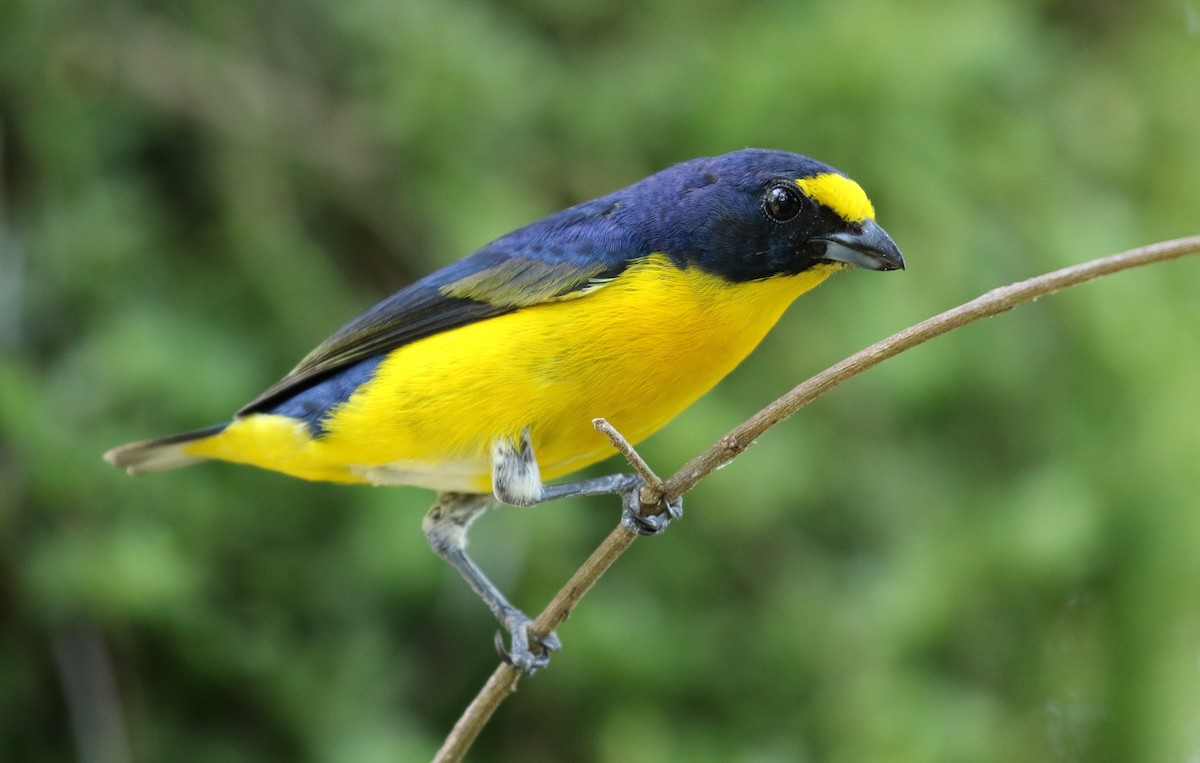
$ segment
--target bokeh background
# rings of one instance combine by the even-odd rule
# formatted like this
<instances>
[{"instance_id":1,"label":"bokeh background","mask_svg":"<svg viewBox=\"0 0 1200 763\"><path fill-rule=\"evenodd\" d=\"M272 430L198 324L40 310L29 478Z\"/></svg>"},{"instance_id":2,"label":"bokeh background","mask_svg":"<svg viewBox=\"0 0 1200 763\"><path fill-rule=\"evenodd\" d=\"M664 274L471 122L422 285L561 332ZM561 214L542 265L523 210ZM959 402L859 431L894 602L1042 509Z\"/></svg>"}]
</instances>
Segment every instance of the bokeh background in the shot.
<instances>
[{"instance_id":1,"label":"bokeh background","mask_svg":"<svg viewBox=\"0 0 1200 763\"><path fill-rule=\"evenodd\" d=\"M419 527L428 491L325 486L221 464L130 480L100 461L100 452L122 442L220 422L346 319L411 280L522 224L690 157L761 145L813 154L859 179L911 264L906 274L847 273L800 300L750 361L641 450L666 475L786 389L863 345L1000 284L1139 244L1200 231L1200 4L1194 1L986 0L970 3L539 0L281 2L4 0L0 23L0 761L403 761L427 759L495 664L492 616L427 548ZM566 649L502 708L472 754L477 761L1195 761L1200 754L1200 260L1186 260L1093 283L935 341L850 382L788 422L687 496L688 516L663 538L638 542L559 630ZM475 526L475 554L520 606L536 613L618 518L612 500L495 511Z\"/></svg>"}]
</instances>

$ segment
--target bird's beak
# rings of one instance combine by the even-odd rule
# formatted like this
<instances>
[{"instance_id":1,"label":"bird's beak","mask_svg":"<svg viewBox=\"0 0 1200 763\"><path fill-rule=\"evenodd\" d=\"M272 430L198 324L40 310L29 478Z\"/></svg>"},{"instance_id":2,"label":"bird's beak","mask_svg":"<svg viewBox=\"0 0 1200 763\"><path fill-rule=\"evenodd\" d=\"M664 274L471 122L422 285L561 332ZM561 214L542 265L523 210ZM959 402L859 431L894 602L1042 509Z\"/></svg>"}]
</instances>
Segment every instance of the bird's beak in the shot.
<instances>
[{"instance_id":1,"label":"bird's beak","mask_svg":"<svg viewBox=\"0 0 1200 763\"><path fill-rule=\"evenodd\" d=\"M906 267L903 257L897 246L883 229L874 220L868 219L861 224L861 229L857 232L848 231L830 234L821 238L826 244L824 259L839 262L866 269L879 271L902 270Z\"/></svg>"}]
</instances>

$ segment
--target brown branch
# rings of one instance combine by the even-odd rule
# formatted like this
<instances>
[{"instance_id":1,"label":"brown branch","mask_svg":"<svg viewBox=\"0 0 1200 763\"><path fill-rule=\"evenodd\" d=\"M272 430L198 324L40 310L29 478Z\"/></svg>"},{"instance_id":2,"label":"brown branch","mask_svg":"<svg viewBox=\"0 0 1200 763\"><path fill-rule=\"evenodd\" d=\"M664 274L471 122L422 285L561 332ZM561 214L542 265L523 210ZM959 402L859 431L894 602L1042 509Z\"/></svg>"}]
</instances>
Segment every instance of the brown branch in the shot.
<instances>
[{"instance_id":1,"label":"brown branch","mask_svg":"<svg viewBox=\"0 0 1200 763\"><path fill-rule=\"evenodd\" d=\"M1062 269L987 292L976 299L910 327L864 349L793 388L691 460L663 484L663 497L669 500L681 496L711 472L729 462L766 431L843 382L889 358L954 329L1009 310L1021 304L1091 280L1120 271L1200 253L1200 235L1152 244ZM551 633L565 620L574 606L638 536L619 524L568 581L536 619L532 629L540 633ZM459 719L434 759L435 763L453 763L460 761L501 702L515 690L521 674L506 664L500 665ZM653 475L633 450L618 446L633 463L640 462L649 474ZM597 428L614 437L597 423Z\"/></svg>"},{"instance_id":2,"label":"brown branch","mask_svg":"<svg viewBox=\"0 0 1200 763\"><path fill-rule=\"evenodd\" d=\"M718 442L691 460L666 481L664 495L672 498L686 493L704 476L730 461L769 428L789 417L816 399L850 378L900 353L950 331L976 321L1008 311L1017 306L1106 275L1200 253L1200 235L1152 244L1071 266L992 290L968 302L901 331L860 351L800 384L727 434Z\"/></svg>"},{"instance_id":3,"label":"brown branch","mask_svg":"<svg viewBox=\"0 0 1200 763\"><path fill-rule=\"evenodd\" d=\"M594 428L607 436L614 447L630 464L643 479L648 487L661 497L663 486L662 480L658 477L627 440L606 420L602 418L597 418L592 420ZM656 501L647 501L651 504Z\"/></svg>"}]
</instances>

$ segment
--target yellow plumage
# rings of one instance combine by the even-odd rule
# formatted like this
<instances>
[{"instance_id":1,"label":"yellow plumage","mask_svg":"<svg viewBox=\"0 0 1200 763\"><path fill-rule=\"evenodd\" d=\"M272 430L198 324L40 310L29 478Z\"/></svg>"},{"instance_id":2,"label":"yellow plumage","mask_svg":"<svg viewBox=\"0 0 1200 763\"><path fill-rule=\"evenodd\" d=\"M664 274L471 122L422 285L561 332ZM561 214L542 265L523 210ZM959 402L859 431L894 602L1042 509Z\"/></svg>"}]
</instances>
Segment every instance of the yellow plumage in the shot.
<instances>
[{"instance_id":1,"label":"yellow plumage","mask_svg":"<svg viewBox=\"0 0 1200 763\"><path fill-rule=\"evenodd\" d=\"M836 173L821 173L810 177L800 178L796 182L806 195L833 210L843 219L850 222L860 223L865 220L876 218L873 205L859 184L851 179Z\"/></svg>"},{"instance_id":2,"label":"yellow plumage","mask_svg":"<svg viewBox=\"0 0 1200 763\"><path fill-rule=\"evenodd\" d=\"M363 385L324 422L326 434L314 439L301 421L275 414L255 414L235 419L221 434L186 445L185 454L250 464L313 480L407 484L454 491L490 493L492 465L489 447L498 436L514 438L527 426L543 478L554 479L610 456L612 447L591 427L591 418L604 416L635 444L654 432L709 389L744 359L796 297L820 283L841 265L822 264L800 273L734 284L696 267L681 268L657 254L633 264L613 282L579 297L537 305L421 339L390 352L371 381Z\"/></svg>"}]
</instances>

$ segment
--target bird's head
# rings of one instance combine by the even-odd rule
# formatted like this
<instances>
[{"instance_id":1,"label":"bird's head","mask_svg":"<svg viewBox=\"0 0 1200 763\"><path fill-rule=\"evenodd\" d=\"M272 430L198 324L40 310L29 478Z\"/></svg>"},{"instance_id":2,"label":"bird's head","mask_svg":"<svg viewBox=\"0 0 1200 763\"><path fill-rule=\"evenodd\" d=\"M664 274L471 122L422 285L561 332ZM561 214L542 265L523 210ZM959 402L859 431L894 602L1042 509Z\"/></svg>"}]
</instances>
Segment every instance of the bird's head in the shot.
<instances>
[{"instance_id":1,"label":"bird's head","mask_svg":"<svg viewBox=\"0 0 1200 763\"><path fill-rule=\"evenodd\" d=\"M712 158L698 159L671 167L625 190L633 202L627 208L640 210L646 215L639 226L652 237L651 249L665 253L683 267L694 265L733 281L744 281L802 273L816 266L855 267L881 271L903 269L905 264L899 249L874 219L874 207L859 184L828 165L798 154L772 150L749 149Z\"/></svg>"}]
</instances>

